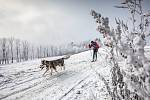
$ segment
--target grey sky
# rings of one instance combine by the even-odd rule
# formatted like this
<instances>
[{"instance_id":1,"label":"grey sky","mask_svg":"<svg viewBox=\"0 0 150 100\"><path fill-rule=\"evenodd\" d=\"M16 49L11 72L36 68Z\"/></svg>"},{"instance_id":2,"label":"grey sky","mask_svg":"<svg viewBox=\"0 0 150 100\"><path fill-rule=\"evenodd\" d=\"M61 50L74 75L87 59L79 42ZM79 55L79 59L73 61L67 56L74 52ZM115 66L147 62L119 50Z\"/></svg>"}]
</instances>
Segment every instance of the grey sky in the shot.
<instances>
[{"instance_id":1,"label":"grey sky","mask_svg":"<svg viewBox=\"0 0 150 100\"><path fill-rule=\"evenodd\" d=\"M16 38L21 38L19 39L27 40L34 43L39 44L45 43L46 44L57 44L68 43L72 41L76 41L74 42L92 39L99 37L99 34L96 30L96 25L93 19L90 14L90 9L94 9L99 12L103 15L109 17L110 19L111 26L114 26L114 18L116 17L120 17L124 19L126 19L126 12L123 10L114 8L113 6L118 5L120 0L0 0L0 37L8 37L12 36ZM150 0L144 0L144 6L147 11L150 7L149 8L150 3Z\"/></svg>"}]
</instances>

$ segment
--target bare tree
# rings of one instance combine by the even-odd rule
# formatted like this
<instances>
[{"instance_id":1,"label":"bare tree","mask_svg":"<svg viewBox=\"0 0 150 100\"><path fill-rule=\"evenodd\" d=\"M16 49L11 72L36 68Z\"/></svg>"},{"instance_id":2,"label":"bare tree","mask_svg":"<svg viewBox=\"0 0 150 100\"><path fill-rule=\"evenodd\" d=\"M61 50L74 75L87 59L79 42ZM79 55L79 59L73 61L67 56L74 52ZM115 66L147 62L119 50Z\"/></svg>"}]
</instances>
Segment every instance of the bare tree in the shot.
<instances>
[{"instance_id":1,"label":"bare tree","mask_svg":"<svg viewBox=\"0 0 150 100\"><path fill-rule=\"evenodd\" d=\"M50 56L49 52L49 48L47 46L46 51L46 56L49 57Z\"/></svg>"},{"instance_id":2,"label":"bare tree","mask_svg":"<svg viewBox=\"0 0 150 100\"><path fill-rule=\"evenodd\" d=\"M22 44L23 50L22 54L23 52L22 56L23 54L23 60L26 60L24 61L28 60L29 56L28 58L29 50L29 45L27 41L23 41Z\"/></svg>"},{"instance_id":3,"label":"bare tree","mask_svg":"<svg viewBox=\"0 0 150 100\"><path fill-rule=\"evenodd\" d=\"M21 46L20 41L21 40L17 39L15 41L16 46L15 44L16 48L16 61L19 62L20 61L19 58L20 60L20 55L21 51L20 50L20 44Z\"/></svg>"},{"instance_id":4,"label":"bare tree","mask_svg":"<svg viewBox=\"0 0 150 100\"><path fill-rule=\"evenodd\" d=\"M40 49L41 48L37 47L37 58L40 58Z\"/></svg>"},{"instance_id":5,"label":"bare tree","mask_svg":"<svg viewBox=\"0 0 150 100\"><path fill-rule=\"evenodd\" d=\"M12 36L9 40L10 49L11 57L11 63L15 62L14 61L14 53L13 49L14 45L14 38Z\"/></svg>"},{"instance_id":6,"label":"bare tree","mask_svg":"<svg viewBox=\"0 0 150 100\"><path fill-rule=\"evenodd\" d=\"M0 37L0 64L2 64L2 39Z\"/></svg>"},{"instance_id":7,"label":"bare tree","mask_svg":"<svg viewBox=\"0 0 150 100\"><path fill-rule=\"evenodd\" d=\"M35 50L33 49L35 49L33 45L31 47L31 59L34 59L35 57Z\"/></svg>"},{"instance_id":8,"label":"bare tree","mask_svg":"<svg viewBox=\"0 0 150 100\"><path fill-rule=\"evenodd\" d=\"M46 55L46 48L44 46L43 51L43 56L45 59Z\"/></svg>"},{"instance_id":9,"label":"bare tree","mask_svg":"<svg viewBox=\"0 0 150 100\"><path fill-rule=\"evenodd\" d=\"M5 63L6 65L6 38L2 38L2 42L1 40L2 44L2 64L4 64Z\"/></svg>"},{"instance_id":10,"label":"bare tree","mask_svg":"<svg viewBox=\"0 0 150 100\"><path fill-rule=\"evenodd\" d=\"M52 46L50 47L51 51L51 56L54 56L54 47Z\"/></svg>"}]
</instances>

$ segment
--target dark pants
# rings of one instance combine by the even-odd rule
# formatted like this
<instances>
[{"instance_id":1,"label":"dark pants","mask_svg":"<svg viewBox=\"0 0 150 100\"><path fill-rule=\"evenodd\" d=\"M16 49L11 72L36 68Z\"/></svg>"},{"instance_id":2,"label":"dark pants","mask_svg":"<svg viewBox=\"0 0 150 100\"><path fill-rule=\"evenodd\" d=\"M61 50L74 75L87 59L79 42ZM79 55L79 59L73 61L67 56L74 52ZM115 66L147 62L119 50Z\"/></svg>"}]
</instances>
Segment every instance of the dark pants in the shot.
<instances>
[{"instance_id":1,"label":"dark pants","mask_svg":"<svg viewBox=\"0 0 150 100\"><path fill-rule=\"evenodd\" d=\"M97 55L98 49L93 49L93 61L96 61L97 59Z\"/></svg>"}]
</instances>

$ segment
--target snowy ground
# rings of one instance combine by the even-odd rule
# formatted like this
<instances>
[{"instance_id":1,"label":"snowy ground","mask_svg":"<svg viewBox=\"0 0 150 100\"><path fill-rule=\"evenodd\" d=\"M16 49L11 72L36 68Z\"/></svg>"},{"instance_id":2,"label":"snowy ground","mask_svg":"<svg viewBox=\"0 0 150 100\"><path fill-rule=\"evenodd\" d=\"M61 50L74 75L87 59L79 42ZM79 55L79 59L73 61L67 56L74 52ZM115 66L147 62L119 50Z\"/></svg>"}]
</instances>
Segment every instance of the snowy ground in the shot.
<instances>
[{"instance_id":1,"label":"snowy ground","mask_svg":"<svg viewBox=\"0 0 150 100\"><path fill-rule=\"evenodd\" d=\"M41 71L39 67L40 63L40 60L29 61L16 64L7 65L3 66L0 66L0 99L7 100L32 100L30 99L37 100L45 99L52 100L90 100L96 98L100 100L108 100L107 92L105 87L104 84L94 72L92 69L95 69L101 72L101 74L105 76L108 79L110 75L109 74L110 67L105 67L106 63L105 64L103 60L101 55L98 56L98 61L96 62L90 62L92 53L92 51L87 51L82 53L72 55L69 59L65 60L65 64L66 70L61 70L59 69L58 73L54 72L52 76L48 73L43 78L42 74L44 73L45 69ZM50 59L55 59L53 58L47 58Z\"/></svg>"},{"instance_id":2,"label":"snowy ground","mask_svg":"<svg viewBox=\"0 0 150 100\"><path fill-rule=\"evenodd\" d=\"M97 70L109 83L110 75L110 67L111 69L109 62L106 63L105 58L104 60L105 54L104 49L100 49L99 52L98 57L98 61L96 62L91 62L92 51L87 51L82 53L76 54L71 56L69 59L65 60L65 64L66 70L58 70L58 73L54 72L52 76L48 73L43 78L42 74L44 73L45 69L41 71L39 67L41 59L37 60L24 62L21 63L2 66L0 66L0 100L44 100L96 100L110 100L105 86L103 81L96 75L93 69ZM150 47L149 49L148 47L147 52L150 52ZM56 59L54 58L45 58L48 59Z\"/></svg>"}]
</instances>

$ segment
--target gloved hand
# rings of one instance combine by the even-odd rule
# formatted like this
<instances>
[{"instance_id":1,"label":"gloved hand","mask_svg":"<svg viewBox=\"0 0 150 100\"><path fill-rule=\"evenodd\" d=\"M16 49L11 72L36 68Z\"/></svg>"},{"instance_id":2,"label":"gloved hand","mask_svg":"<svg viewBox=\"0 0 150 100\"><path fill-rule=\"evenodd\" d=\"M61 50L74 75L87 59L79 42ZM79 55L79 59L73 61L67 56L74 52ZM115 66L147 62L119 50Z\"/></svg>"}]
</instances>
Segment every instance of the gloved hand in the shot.
<instances>
[{"instance_id":1,"label":"gloved hand","mask_svg":"<svg viewBox=\"0 0 150 100\"><path fill-rule=\"evenodd\" d=\"M91 45L89 43L89 48L91 48Z\"/></svg>"}]
</instances>

